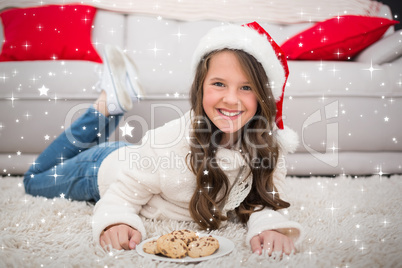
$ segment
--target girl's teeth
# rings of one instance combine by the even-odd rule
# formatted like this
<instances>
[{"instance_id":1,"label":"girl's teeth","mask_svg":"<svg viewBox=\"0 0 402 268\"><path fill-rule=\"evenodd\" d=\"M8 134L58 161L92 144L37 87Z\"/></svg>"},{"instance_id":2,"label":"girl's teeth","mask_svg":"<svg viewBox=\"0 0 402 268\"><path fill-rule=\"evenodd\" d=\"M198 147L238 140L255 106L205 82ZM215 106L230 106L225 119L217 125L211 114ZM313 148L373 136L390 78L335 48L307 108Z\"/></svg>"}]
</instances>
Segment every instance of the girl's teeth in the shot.
<instances>
[{"instance_id":1,"label":"girl's teeth","mask_svg":"<svg viewBox=\"0 0 402 268\"><path fill-rule=\"evenodd\" d=\"M229 112L221 110L219 111L226 116L230 116L229 117L238 115L241 113L239 112Z\"/></svg>"}]
</instances>

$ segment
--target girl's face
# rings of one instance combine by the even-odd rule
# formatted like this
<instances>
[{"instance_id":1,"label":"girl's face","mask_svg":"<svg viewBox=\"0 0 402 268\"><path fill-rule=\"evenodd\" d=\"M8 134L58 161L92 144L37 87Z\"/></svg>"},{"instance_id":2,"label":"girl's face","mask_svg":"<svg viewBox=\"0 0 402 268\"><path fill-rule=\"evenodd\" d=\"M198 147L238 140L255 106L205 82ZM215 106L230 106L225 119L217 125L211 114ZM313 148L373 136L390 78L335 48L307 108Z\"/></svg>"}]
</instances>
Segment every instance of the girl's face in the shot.
<instances>
[{"instance_id":1,"label":"girl's face","mask_svg":"<svg viewBox=\"0 0 402 268\"><path fill-rule=\"evenodd\" d=\"M236 56L231 51L223 51L212 56L209 62L209 67L203 85L203 108L207 116L214 124L218 128L227 135L235 133L243 127L255 114L258 106L255 94L251 88L251 84L249 80L246 76Z\"/></svg>"}]
</instances>

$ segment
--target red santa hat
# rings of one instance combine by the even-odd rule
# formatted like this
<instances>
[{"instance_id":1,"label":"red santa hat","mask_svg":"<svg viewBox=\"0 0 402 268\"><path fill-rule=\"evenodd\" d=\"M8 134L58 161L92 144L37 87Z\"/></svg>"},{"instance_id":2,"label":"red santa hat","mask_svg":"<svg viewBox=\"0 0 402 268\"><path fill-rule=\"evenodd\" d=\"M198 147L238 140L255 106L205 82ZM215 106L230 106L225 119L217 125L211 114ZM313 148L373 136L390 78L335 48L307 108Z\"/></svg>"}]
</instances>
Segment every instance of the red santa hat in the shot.
<instances>
[{"instance_id":1,"label":"red santa hat","mask_svg":"<svg viewBox=\"0 0 402 268\"><path fill-rule=\"evenodd\" d=\"M271 90L276 102L276 127L275 134L278 141L281 145L284 152L294 152L298 144L298 136L294 131L284 126L282 118L282 111L284 92L289 73L286 57L281 49L264 29L257 23L257 22L253 22L242 26L231 24L211 29L200 41L193 55L192 66L194 73L199 63L205 55L215 50L230 49L242 50L251 55L262 65L269 80Z\"/></svg>"}]
</instances>

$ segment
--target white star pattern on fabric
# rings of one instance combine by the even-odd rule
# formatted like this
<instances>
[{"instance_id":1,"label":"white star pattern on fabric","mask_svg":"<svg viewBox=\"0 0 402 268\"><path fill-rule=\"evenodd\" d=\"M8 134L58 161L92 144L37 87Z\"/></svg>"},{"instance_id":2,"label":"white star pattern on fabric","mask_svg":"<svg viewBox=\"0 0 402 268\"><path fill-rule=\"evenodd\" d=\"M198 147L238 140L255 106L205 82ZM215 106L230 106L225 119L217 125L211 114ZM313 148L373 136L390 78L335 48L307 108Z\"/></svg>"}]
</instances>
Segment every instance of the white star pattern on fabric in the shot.
<instances>
[{"instance_id":1,"label":"white star pattern on fabric","mask_svg":"<svg viewBox=\"0 0 402 268\"><path fill-rule=\"evenodd\" d=\"M45 95L47 96L47 92L49 91L49 88L46 88L44 84L42 87L38 89L40 92L40 96Z\"/></svg>"},{"instance_id":2,"label":"white star pattern on fabric","mask_svg":"<svg viewBox=\"0 0 402 268\"><path fill-rule=\"evenodd\" d=\"M134 128L135 127L131 127L127 122L124 127L120 127L120 129L123 133L122 134L123 137L127 135L131 137L133 137L131 131L132 133L132 131Z\"/></svg>"}]
</instances>

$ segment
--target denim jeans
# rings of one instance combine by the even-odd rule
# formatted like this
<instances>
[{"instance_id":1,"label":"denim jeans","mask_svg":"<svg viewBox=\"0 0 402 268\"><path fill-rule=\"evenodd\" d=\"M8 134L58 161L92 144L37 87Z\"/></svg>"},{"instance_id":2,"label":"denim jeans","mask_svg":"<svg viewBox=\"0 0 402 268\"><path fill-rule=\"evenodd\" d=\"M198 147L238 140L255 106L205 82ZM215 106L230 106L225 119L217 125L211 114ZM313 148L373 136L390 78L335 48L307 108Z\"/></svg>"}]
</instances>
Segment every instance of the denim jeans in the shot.
<instances>
[{"instance_id":1,"label":"denim jeans","mask_svg":"<svg viewBox=\"0 0 402 268\"><path fill-rule=\"evenodd\" d=\"M24 176L24 184L26 193L36 196L41 196L49 198L58 197L62 197L73 200L86 201L98 201L100 197L98 188L97 177L98 170L103 160L112 152L120 147L129 145L129 143L123 142L108 142L108 138L118 125L121 116L116 116L106 117L91 107L81 116L43 151L34 162Z\"/></svg>"}]
</instances>

